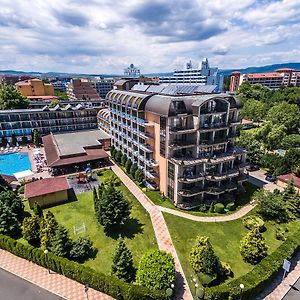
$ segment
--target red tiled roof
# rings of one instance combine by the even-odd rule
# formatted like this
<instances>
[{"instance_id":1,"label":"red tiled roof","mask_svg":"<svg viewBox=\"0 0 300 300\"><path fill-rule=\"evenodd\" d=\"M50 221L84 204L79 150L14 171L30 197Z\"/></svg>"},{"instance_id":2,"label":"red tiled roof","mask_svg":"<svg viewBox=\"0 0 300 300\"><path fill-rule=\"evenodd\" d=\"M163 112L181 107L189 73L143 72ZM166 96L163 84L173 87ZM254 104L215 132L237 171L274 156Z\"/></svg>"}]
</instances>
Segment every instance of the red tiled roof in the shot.
<instances>
[{"instance_id":1,"label":"red tiled roof","mask_svg":"<svg viewBox=\"0 0 300 300\"><path fill-rule=\"evenodd\" d=\"M16 177L11 175L9 175L1 174L0 176L8 183L10 184L11 182L16 181L17 181Z\"/></svg>"},{"instance_id":2,"label":"red tiled roof","mask_svg":"<svg viewBox=\"0 0 300 300\"><path fill-rule=\"evenodd\" d=\"M25 198L30 198L60 191L68 190L70 188L67 179L64 177L57 177L55 178L47 178L32 182L25 185L25 193L24 191Z\"/></svg>"},{"instance_id":3,"label":"red tiled roof","mask_svg":"<svg viewBox=\"0 0 300 300\"><path fill-rule=\"evenodd\" d=\"M54 140L54 138L52 134L42 137L44 146L47 163L49 167L57 167L71 165L73 164L86 162L93 161L105 158L108 158L108 154L102 149L97 148L95 149L85 149L86 154L82 154L78 156L69 157L65 158L61 158L58 151L57 146Z\"/></svg>"},{"instance_id":4,"label":"red tiled roof","mask_svg":"<svg viewBox=\"0 0 300 300\"><path fill-rule=\"evenodd\" d=\"M291 173L288 174L280 175L277 179L284 182L288 183L289 181L293 181L294 186L298 188L300 188L300 178Z\"/></svg>"}]
</instances>

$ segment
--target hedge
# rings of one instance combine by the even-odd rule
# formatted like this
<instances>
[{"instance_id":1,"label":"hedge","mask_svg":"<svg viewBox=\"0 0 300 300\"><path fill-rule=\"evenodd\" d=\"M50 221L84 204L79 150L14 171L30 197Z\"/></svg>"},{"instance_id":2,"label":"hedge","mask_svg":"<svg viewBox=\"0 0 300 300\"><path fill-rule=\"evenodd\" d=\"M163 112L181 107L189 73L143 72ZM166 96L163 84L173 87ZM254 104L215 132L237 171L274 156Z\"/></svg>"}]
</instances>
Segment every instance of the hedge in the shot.
<instances>
[{"instance_id":1,"label":"hedge","mask_svg":"<svg viewBox=\"0 0 300 300\"><path fill-rule=\"evenodd\" d=\"M243 291L243 300L254 299L259 294L268 286L269 286L282 267L283 261L285 259L291 259L295 253L300 249L300 242L299 238L300 234L300 229L297 232L290 236L272 253L265 258L248 273L226 284L226 283L218 286L206 289L205 293L206 299L219 300L236 300L240 299L240 284L244 284L245 287Z\"/></svg>"},{"instance_id":2,"label":"hedge","mask_svg":"<svg viewBox=\"0 0 300 300\"><path fill-rule=\"evenodd\" d=\"M69 261L68 259L56 256L49 252L46 254L40 249L32 246L23 244L5 235L0 235L0 248L20 257L21 257L48 269L84 284L88 283L90 287L113 297L118 300L165 300L166 298L165 292L150 290L141 286L127 283L124 282L115 277L109 276L95 271L88 267L75 262Z\"/></svg>"}]
</instances>

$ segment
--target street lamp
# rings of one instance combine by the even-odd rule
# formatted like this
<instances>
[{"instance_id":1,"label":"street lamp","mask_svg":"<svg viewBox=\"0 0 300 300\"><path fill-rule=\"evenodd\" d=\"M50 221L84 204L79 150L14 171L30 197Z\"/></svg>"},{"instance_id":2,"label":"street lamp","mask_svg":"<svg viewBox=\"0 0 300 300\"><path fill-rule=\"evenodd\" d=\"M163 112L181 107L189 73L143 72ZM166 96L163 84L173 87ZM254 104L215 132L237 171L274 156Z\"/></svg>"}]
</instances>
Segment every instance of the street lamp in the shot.
<instances>
[{"instance_id":1,"label":"street lamp","mask_svg":"<svg viewBox=\"0 0 300 300\"><path fill-rule=\"evenodd\" d=\"M245 287L244 284L240 284L240 300L242 299L242 295L244 287Z\"/></svg>"},{"instance_id":2,"label":"street lamp","mask_svg":"<svg viewBox=\"0 0 300 300\"><path fill-rule=\"evenodd\" d=\"M47 260L48 263L48 258L47 253L48 255L48 250L46 249L45 248L44 253L47 258L46 260ZM48 269L48 274L50 274L50 270L48 265L47 271Z\"/></svg>"}]
</instances>

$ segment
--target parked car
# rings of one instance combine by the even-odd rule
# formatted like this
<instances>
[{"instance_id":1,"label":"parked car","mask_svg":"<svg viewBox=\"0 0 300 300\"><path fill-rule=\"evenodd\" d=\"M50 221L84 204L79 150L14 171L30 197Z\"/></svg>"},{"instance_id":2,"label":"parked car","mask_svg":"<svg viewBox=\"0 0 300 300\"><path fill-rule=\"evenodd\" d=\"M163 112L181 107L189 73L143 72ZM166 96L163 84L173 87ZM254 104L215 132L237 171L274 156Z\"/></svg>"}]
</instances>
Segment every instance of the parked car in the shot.
<instances>
[{"instance_id":1,"label":"parked car","mask_svg":"<svg viewBox=\"0 0 300 300\"><path fill-rule=\"evenodd\" d=\"M247 166L246 167L246 171L255 171L259 170L259 166L251 164Z\"/></svg>"},{"instance_id":2,"label":"parked car","mask_svg":"<svg viewBox=\"0 0 300 300\"><path fill-rule=\"evenodd\" d=\"M275 178L271 175L273 174L267 174L265 178L265 180L269 181L270 182L274 182L275 180Z\"/></svg>"}]
</instances>

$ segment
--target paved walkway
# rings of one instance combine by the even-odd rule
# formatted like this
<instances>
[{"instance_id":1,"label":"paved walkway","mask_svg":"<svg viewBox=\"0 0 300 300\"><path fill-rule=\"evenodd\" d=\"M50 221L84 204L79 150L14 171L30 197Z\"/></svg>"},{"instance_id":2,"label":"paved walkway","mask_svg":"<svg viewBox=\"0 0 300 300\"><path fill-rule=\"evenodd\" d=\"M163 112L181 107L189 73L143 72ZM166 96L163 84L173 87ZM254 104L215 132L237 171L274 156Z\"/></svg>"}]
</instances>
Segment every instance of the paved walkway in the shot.
<instances>
[{"instance_id":1,"label":"paved walkway","mask_svg":"<svg viewBox=\"0 0 300 300\"><path fill-rule=\"evenodd\" d=\"M35 264L22 258L16 256L4 250L0 250L0 268L16 275L22 278L27 281L32 283L44 289L65 299L72 300L86 300L87 298L82 284L81 284L62 275L54 273L49 274L46 269ZM109 296L90 288L88 291L88 300L113 300L113 298Z\"/></svg>"},{"instance_id":2,"label":"paved walkway","mask_svg":"<svg viewBox=\"0 0 300 300\"><path fill-rule=\"evenodd\" d=\"M268 300L280 300L284 298L291 288L291 286L293 286L300 277L300 261L298 261L295 267L279 285L267 296L263 299ZM299 292L299 298L297 299L300 299L300 294Z\"/></svg>"},{"instance_id":3,"label":"paved walkway","mask_svg":"<svg viewBox=\"0 0 300 300\"><path fill-rule=\"evenodd\" d=\"M185 212L159 206L158 207L160 211L166 212L170 214L185 218L193 221L202 222L223 222L230 221L241 218L250 212L255 206L256 205L247 204L237 211L231 214L223 216L209 217L205 217L193 215Z\"/></svg>"},{"instance_id":4,"label":"paved walkway","mask_svg":"<svg viewBox=\"0 0 300 300\"><path fill-rule=\"evenodd\" d=\"M176 287L175 291L176 299L192 300L193 298L186 279L181 265L166 224L164 219L162 213L158 207L152 203L152 202L140 189L116 164L111 167L114 172L122 181L125 185L138 200L150 215L155 234L159 248L160 249L165 251L171 253L174 258L175 262L176 274Z\"/></svg>"}]
</instances>

